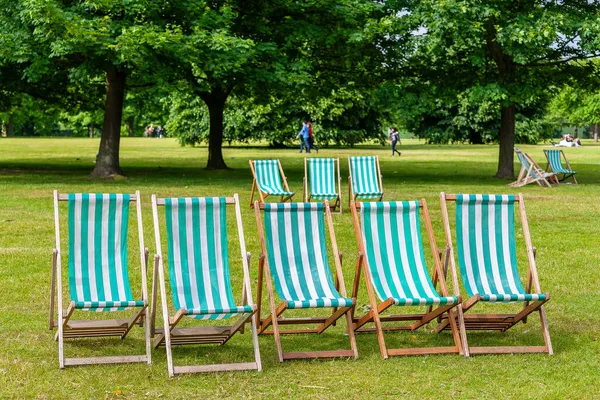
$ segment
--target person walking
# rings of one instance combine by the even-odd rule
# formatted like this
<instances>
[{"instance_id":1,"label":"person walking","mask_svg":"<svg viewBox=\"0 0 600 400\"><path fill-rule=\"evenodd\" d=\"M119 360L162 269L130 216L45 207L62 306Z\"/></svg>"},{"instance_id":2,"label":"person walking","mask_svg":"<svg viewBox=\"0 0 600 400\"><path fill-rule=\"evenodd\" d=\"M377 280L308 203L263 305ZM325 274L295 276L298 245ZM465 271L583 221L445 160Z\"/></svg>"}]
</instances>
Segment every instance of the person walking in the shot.
<instances>
[{"instance_id":1,"label":"person walking","mask_svg":"<svg viewBox=\"0 0 600 400\"><path fill-rule=\"evenodd\" d=\"M308 129L309 137L308 141L311 149L313 148L316 149L317 153L319 152L319 147L314 144L314 138L313 133L312 124L313 123L309 122L306 124L308 125Z\"/></svg>"},{"instance_id":2,"label":"person walking","mask_svg":"<svg viewBox=\"0 0 600 400\"><path fill-rule=\"evenodd\" d=\"M392 145L392 156L393 158L396 152L400 157L401 155L401 151L400 153L397 149L396 151L396 145L400 139L399 134L396 128L392 127L393 128L389 128L389 132L390 138Z\"/></svg>"},{"instance_id":3,"label":"person walking","mask_svg":"<svg viewBox=\"0 0 600 400\"><path fill-rule=\"evenodd\" d=\"M304 147L305 149L306 147L306 153L310 153L309 134L308 125L308 121L303 121L302 123L303 125L301 130L296 137L300 138L301 142L300 147L300 151L298 152L302 153Z\"/></svg>"}]
</instances>

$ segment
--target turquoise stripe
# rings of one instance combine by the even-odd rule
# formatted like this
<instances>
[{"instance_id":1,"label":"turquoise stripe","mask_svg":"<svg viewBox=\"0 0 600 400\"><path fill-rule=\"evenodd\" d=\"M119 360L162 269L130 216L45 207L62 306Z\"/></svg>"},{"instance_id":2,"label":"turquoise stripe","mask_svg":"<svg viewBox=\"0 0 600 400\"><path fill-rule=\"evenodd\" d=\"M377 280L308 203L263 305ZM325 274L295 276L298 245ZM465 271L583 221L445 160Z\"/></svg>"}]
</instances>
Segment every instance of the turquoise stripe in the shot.
<instances>
[{"instance_id":1,"label":"turquoise stripe","mask_svg":"<svg viewBox=\"0 0 600 400\"><path fill-rule=\"evenodd\" d=\"M177 216L178 226L177 226L179 237L179 250L181 266L181 271L182 283L184 290L184 299L180 299L180 303L185 303L181 306L186 309L193 308L193 301L190 289L191 285L190 274L190 269L191 267L188 258L186 223L186 208L185 199L179 198L177 201Z\"/></svg>"},{"instance_id":2,"label":"turquoise stripe","mask_svg":"<svg viewBox=\"0 0 600 400\"><path fill-rule=\"evenodd\" d=\"M303 264L301 253L304 244L307 249L311 249L313 246L312 240L308 237L302 238L303 242L302 243L297 229L292 229L292 237L293 263L292 267L297 275L301 293L296 293L295 299L304 298L311 298L311 296L306 283L304 271L305 267ZM291 226L295 227L299 226L299 219L302 218L296 207L296 212L290 214L291 220ZM279 225L285 227L284 213L278 214L279 220ZM288 287L293 287L292 279L290 275L287 276ZM281 241L286 236L280 236ZM297 204L292 204L293 208Z\"/></svg>"},{"instance_id":3,"label":"turquoise stripe","mask_svg":"<svg viewBox=\"0 0 600 400\"><path fill-rule=\"evenodd\" d=\"M209 264L208 267L209 271L211 287L210 288L213 301L216 309L220 309L224 306L221 302L217 276L217 268L221 266L216 266L216 253L214 236L219 233L215 229L213 206L212 198L205 198L206 206L206 210L207 248Z\"/></svg>"},{"instance_id":4,"label":"turquoise stripe","mask_svg":"<svg viewBox=\"0 0 600 400\"><path fill-rule=\"evenodd\" d=\"M392 202L390 205L390 216L395 216L390 218L390 226L391 232L397 233L399 234L392 234L388 235L383 231L384 237L387 236L394 241L392 247L393 252L396 263L395 268L400 278L400 282L403 293L407 294L411 293L407 278L402 267L404 263L409 262L402 256L401 248L408 248L407 244L402 242L399 233L401 233L400 227L398 224L398 217L397 219L398 208L397 204ZM394 297L399 299L403 297L399 288L394 287L394 291L397 293ZM383 206L384 203L377 203ZM392 263L388 264L392 268ZM373 243L372 246L377 245Z\"/></svg>"},{"instance_id":5,"label":"turquoise stripe","mask_svg":"<svg viewBox=\"0 0 600 400\"><path fill-rule=\"evenodd\" d=\"M99 301L105 301L103 274L102 261L102 230L103 226L102 216L103 206L102 195L96 194L95 197L96 201L95 212L95 227L94 238L95 258L94 262L95 266L96 283L98 298Z\"/></svg>"},{"instance_id":6,"label":"turquoise stripe","mask_svg":"<svg viewBox=\"0 0 600 400\"><path fill-rule=\"evenodd\" d=\"M88 266L89 264L88 241L91 236L89 230L89 194L82 194L81 215L81 257L81 270L82 280L83 298L78 300L84 301L91 298Z\"/></svg>"},{"instance_id":7,"label":"turquoise stripe","mask_svg":"<svg viewBox=\"0 0 600 400\"><path fill-rule=\"evenodd\" d=\"M120 249L122 265L122 277L124 284L125 299L121 300L132 300L133 298L129 282L128 271L128 222L129 214L130 194L123 194L122 213L121 238Z\"/></svg>"},{"instance_id":8,"label":"turquoise stripe","mask_svg":"<svg viewBox=\"0 0 600 400\"><path fill-rule=\"evenodd\" d=\"M178 310L182 308L179 302L179 298L177 292L177 285L176 278L174 270L174 266L173 255L175 250L173 241L172 236L173 229L172 218L172 198L165 198L166 225L168 240L168 253L169 277L174 305L174 309Z\"/></svg>"},{"instance_id":9,"label":"turquoise stripe","mask_svg":"<svg viewBox=\"0 0 600 400\"><path fill-rule=\"evenodd\" d=\"M205 295L206 291L204 284L204 278L202 273L203 269L202 267L203 263L202 259L203 253L207 249L203 249L200 241L201 235L209 235L210 232L200 232L200 225L202 217L200 207L200 198L192 198L191 201L192 226L193 242L194 244L193 249L193 253L196 276L195 287L198 293L198 296L201 306L208 308ZM185 290L191 292L192 288L189 287Z\"/></svg>"},{"instance_id":10,"label":"turquoise stripe","mask_svg":"<svg viewBox=\"0 0 600 400\"><path fill-rule=\"evenodd\" d=\"M115 260L115 229L119 229L116 226L116 195L111 194L109 197L108 239L108 260ZM117 278L116 273L116 269L112 268L109 271L109 284L110 286L111 296L114 300L119 297Z\"/></svg>"}]
</instances>

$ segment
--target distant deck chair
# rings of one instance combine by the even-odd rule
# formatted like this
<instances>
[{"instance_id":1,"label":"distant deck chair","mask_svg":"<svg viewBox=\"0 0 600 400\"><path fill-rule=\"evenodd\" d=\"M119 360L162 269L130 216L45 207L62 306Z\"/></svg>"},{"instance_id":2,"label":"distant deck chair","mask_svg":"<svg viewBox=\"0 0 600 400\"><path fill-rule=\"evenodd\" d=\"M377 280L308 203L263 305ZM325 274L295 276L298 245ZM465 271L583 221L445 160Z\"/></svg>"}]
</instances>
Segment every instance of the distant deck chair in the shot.
<instances>
[{"instance_id":1,"label":"distant deck chair","mask_svg":"<svg viewBox=\"0 0 600 400\"><path fill-rule=\"evenodd\" d=\"M560 183L554 172L547 172L540 167L530 156L515 147L514 150L521 164L521 168L517 180L508 185L514 187L521 187L534 182L543 187L552 187L551 183Z\"/></svg>"},{"instance_id":2,"label":"distant deck chair","mask_svg":"<svg viewBox=\"0 0 600 400\"><path fill-rule=\"evenodd\" d=\"M456 270L447 206L448 202L456 202L456 235L458 258L463 287L470 298L457 307L459 316L480 302L500 306L504 303L514 302L523 303L523 309L515 314L464 314L464 322L466 330L491 330L504 332L520 322L526 323L527 316L535 311L539 312L543 337L545 342L545 346L520 346L470 347L465 336L465 347L470 354L537 353L553 353L546 317L543 305L550 299L549 294L541 292L536 266L535 249L532 245L522 195L471 195L467 194L447 195L441 192L441 203L447 246L445 262L450 264L452 271ZM526 286L522 286L517 263L515 221L515 203L518 203L520 217L529 265ZM446 319L435 329L440 330L448 328L448 320Z\"/></svg>"},{"instance_id":3,"label":"distant deck chair","mask_svg":"<svg viewBox=\"0 0 600 400\"><path fill-rule=\"evenodd\" d=\"M366 285L371 310L363 316L353 318L355 332L377 332L381 356L385 359L389 356L438 354L448 353L464 354L458 326L461 324L455 321L453 309L462 301L458 293L458 288L454 288L455 296L449 296L446 284L446 280L436 245L426 202L422 201L350 203L359 250L359 256L356 268L352 297L358 298L359 282L362 270ZM447 313L451 314L450 320L454 346L393 349L386 348L383 330L405 330L414 331ZM426 268L422 239L420 220L420 211L424 217L435 266L431 279ZM427 312L420 314L380 315L392 306L416 306L427 307ZM398 325L383 327L383 322L416 321L409 325ZM375 328L363 328L364 324L374 323ZM439 284L441 296L435 288Z\"/></svg>"},{"instance_id":4,"label":"distant deck chair","mask_svg":"<svg viewBox=\"0 0 600 400\"><path fill-rule=\"evenodd\" d=\"M302 352L283 352L279 335L305 333L320 334L345 315L349 328L351 324L351 311L355 305L354 300L347 297L342 273L341 258L333 230L333 224L328 202L318 203L268 203L261 207L256 201L255 210L262 254L259 259L258 284L258 309L260 314L263 283L266 278L270 314L261 320L259 334L273 334L279 361L298 359L304 359L338 357L358 357L353 330L348 329L351 350L314 351ZM329 316L303 318L283 318L282 314L289 309L314 309L317 308L333 308ZM328 226L336 272L335 282L332 277L326 252L325 221ZM297 325L318 324L315 328L291 330L281 330L280 325ZM276 307L273 281L281 303ZM264 208L264 229L261 219L260 207ZM272 331L266 330L272 324Z\"/></svg>"},{"instance_id":5,"label":"distant deck chair","mask_svg":"<svg viewBox=\"0 0 600 400\"><path fill-rule=\"evenodd\" d=\"M250 203L250 206L253 207L255 189L258 193L258 200L260 204L265 204L265 199L269 196L280 196L280 202L292 201L291 200L295 193L290 191L287 181L279 160L249 160L250 166L253 176L253 180Z\"/></svg>"},{"instance_id":6,"label":"distant deck chair","mask_svg":"<svg viewBox=\"0 0 600 400\"><path fill-rule=\"evenodd\" d=\"M358 156L354 157L349 157L349 202L359 199L370 199L380 201L383 199L382 179L378 156Z\"/></svg>"},{"instance_id":7,"label":"distant deck chair","mask_svg":"<svg viewBox=\"0 0 600 400\"><path fill-rule=\"evenodd\" d=\"M238 195L232 197L188 198L158 198L152 195L152 203L157 253L155 257L151 322L155 348L164 344L166 349L169 377L176 374L241 370L262 370L255 320L256 305L252 301L251 285L249 275L249 255L246 251ZM223 364L174 366L171 345L200 344L214 344L223 345L238 332L242 332L247 321L251 321L254 362ZM237 305L233 297L230 278L226 213L228 205L234 205L242 257L243 281L242 305ZM171 318L168 308L158 214L158 206L164 206L166 217L166 230L168 246L168 262L169 280L175 313ZM210 326L176 327L186 315L197 320L210 321L239 317L231 326ZM157 284L160 284L160 293L163 318L163 328L155 328Z\"/></svg>"},{"instance_id":8,"label":"distant deck chair","mask_svg":"<svg viewBox=\"0 0 600 400\"><path fill-rule=\"evenodd\" d=\"M147 314L148 299L146 283L147 251L144 247L140 197L138 191L134 195L124 194L61 194L54 190L54 202L56 246L53 251L49 325L50 329L57 328L56 338L59 346L59 367L93 364L144 362L151 364L150 324L145 324L146 353L142 355L71 358L64 358L64 338L75 338L117 336L124 339L136 323L142 325ZM128 238L128 226L130 201L136 204L140 253L141 285L141 298L134 298L129 281ZM70 301L67 309L63 311L63 300L59 206L59 201L68 201L68 268ZM122 310L135 310L130 319L92 320L75 320L71 318L75 311L112 312ZM58 311L58 318L55 323L55 307Z\"/></svg>"},{"instance_id":9,"label":"distant deck chair","mask_svg":"<svg viewBox=\"0 0 600 400\"><path fill-rule=\"evenodd\" d=\"M304 187L305 201L308 202L316 200L329 200L332 212L338 211L338 213L342 214L341 197L341 178L339 164L339 158L305 158L304 166L305 168Z\"/></svg>"},{"instance_id":10,"label":"distant deck chair","mask_svg":"<svg viewBox=\"0 0 600 400\"><path fill-rule=\"evenodd\" d=\"M576 185L578 183L575 176L576 172L571 167L563 151L559 149L548 149L543 151L547 160L546 173L550 170L556 175L559 182L562 182L571 177L573 181ZM563 166L561 158L565 161L566 168Z\"/></svg>"}]
</instances>

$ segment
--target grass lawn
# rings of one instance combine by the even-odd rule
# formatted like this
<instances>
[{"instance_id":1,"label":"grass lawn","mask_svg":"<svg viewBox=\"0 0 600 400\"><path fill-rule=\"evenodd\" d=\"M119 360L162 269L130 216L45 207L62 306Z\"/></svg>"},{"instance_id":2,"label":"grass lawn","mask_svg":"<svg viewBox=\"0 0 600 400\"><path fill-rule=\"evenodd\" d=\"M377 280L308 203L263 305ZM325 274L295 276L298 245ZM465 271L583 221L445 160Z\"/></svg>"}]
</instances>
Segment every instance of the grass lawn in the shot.
<instances>
[{"instance_id":1,"label":"grass lawn","mask_svg":"<svg viewBox=\"0 0 600 400\"><path fill-rule=\"evenodd\" d=\"M236 147L223 149L229 171L205 171L207 148L181 148L173 139L122 139L121 164L129 179L111 181L89 179L99 139L0 139L0 398L159 398L440 398L568 398L600 398L598 381L600 374L600 285L598 240L600 236L600 147L586 141L580 149L564 149L581 183L548 189L532 185L519 189L524 195L533 243L537 248L538 270L543 291L551 292L552 299L546 308L555 355L505 355L462 357L454 355L381 359L375 335L364 334L357 337L360 360L301 361L277 363L273 337L260 337L263 373L243 372L167 377L165 349L153 351L153 365L139 364L58 368L57 345L48 327L49 290L54 230L52 189L64 192L133 192L138 188L142 193L145 242L152 256L155 250L150 201L152 192L162 196L210 196L240 194L247 247L253 255L251 271L255 283L259 248L253 211L248 206L251 182L248 158L280 158L292 189L301 194L304 156L295 149L273 150L262 147ZM379 154L386 200L427 199L439 248L444 244L438 193L517 193L502 181L494 179L498 148L494 146L427 146L415 140L404 140L401 158L391 158L389 148L368 146L351 149L322 149L318 156L341 158L344 196L347 192L347 155ZM222 348L194 346L174 349L175 363L204 363L252 360L251 336L244 333ZM98 339L65 342L66 357L144 353L142 329L135 329L126 340ZM538 314L504 334L470 332L470 345L543 345ZM307 335L283 337L284 351L348 348L343 321L320 337ZM357 248L346 197L343 216L333 216L338 244L343 253L346 287L350 291ZM385 334L388 346L442 346L452 342L449 333L435 335L430 327L414 333L401 332ZM234 294L241 293L241 265L231 217L230 247ZM140 281L136 260L136 241L131 237L130 263L132 286L137 289ZM544 146L520 146L537 161L542 164ZM66 204L62 204L63 251L66 255ZM520 269L525 272L526 256L522 245L519 251ZM365 286L361 286L359 309L367 303ZM63 283L67 281L66 264L63 260ZM517 310L516 304L504 308Z\"/></svg>"}]
</instances>

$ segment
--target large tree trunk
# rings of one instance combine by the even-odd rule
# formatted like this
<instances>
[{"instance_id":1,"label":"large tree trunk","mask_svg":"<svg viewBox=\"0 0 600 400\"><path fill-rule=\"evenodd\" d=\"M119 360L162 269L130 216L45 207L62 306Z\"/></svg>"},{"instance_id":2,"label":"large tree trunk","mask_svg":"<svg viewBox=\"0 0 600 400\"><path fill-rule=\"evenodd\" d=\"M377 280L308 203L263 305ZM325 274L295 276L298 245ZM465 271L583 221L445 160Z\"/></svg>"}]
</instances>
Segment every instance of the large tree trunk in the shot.
<instances>
[{"instance_id":1,"label":"large tree trunk","mask_svg":"<svg viewBox=\"0 0 600 400\"><path fill-rule=\"evenodd\" d=\"M96 166L90 175L98 177L108 177L122 174L119 162L120 130L121 129L123 105L125 92L126 72L120 70L115 66L110 66L106 72L106 78L107 92L103 124L99 152L96 158Z\"/></svg>"},{"instance_id":2,"label":"large tree trunk","mask_svg":"<svg viewBox=\"0 0 600 400\"><path fill-rule=\"evenodd\" d=\"M8 137L14 137L14 118L12 112L10 115L9 113L9 118L8 125L6 133L7 138Z\"/></svg>"},{"instance_id":3,"label":"large tree trunk","mask_svg":"<svg viewBox=\"0 0 600 400\"><path fill-rule=\"evenodd\" d=\"M215 87L211 92L201 96L208 108L210 121L209 136L209 141L207 169L229 169L225 163L222 152L223 132L223 118L224 108L226 101L231 89L222 87Z\"/></svg>"},{"instance_id":4,"label":"large tree trunk","mask_svg":"<svg viewBox=\"0 0 600 400\"><path fill-rule=\"evenodd\" d=\"M129 137L133 137L134 135L134 117L132 116L131 115L128 119L128 135Z\"/></svg>"},{"instance_id":5,"label":"large tree trunk","mask_svg":"<svg viewBox=\"0 0 600 400\"><path fill-rule=\"evenodd\" d=\"M515 105L512 104L501 109L501 123L499 135L499 152L498 169L496 175L497 178L514 178L514 153L515 123Z\"/></svg>"}]
</instances>

